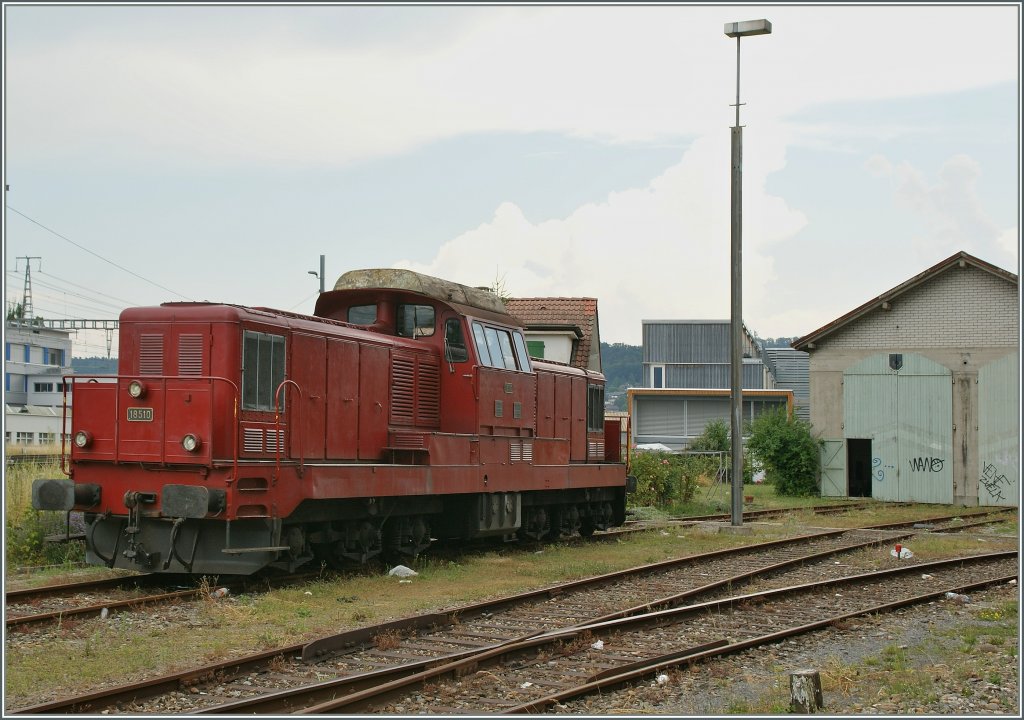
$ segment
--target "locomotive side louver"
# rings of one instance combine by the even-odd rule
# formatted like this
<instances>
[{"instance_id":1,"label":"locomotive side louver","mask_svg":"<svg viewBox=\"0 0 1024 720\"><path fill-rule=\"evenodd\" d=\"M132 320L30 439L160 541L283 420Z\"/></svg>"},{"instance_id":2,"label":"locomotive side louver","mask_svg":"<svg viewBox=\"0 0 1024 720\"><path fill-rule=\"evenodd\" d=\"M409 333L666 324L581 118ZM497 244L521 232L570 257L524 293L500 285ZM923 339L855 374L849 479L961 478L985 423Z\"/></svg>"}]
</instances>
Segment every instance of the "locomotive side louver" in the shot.
<instances>
[{"instance_id":1,"label":"locomotive side louver","mask_svg":"<svg viewBox=\"0 0 1024 720\"><path fill-rule=\"evenodd\" d=\"M414 425L415 395L415 360L410 357L404 357L395 355L392 362L392 391L390 420L392 424L401 425Z\"/></svg>"},{"instance_id":2,"label":"locomotive side louver","mask_svg":"<svg viewBox=\"0 0 1024 720\"><path fill-rule=\"evenodd\" d=\"M517 462L525 462L529 463L533 461L533 445L532 441L512 441L510 444L510 461L514 463Z\"/></svg>"},{"instance_id":3,"label":"locomotive side louver","mask_svg":"<svg viewBox=\"0 0 1024 720\"><path fill-rule=\"evenodd\" d=\"M391 397L390 420L392 425L411 425L423 427L437 427L440 422L440 378L439 365L436 359L428 356L395 354L392 359L391 376Z\"/></svg>"},{"instance_id":4,"label":"locomotive side louver","mask_svg":"<svg viewBox=\"0 0 1024 720\"><path fill-rule=\"evenodd\" d=\"M164 339L162 334L142 334L140 338L139 359L139 375L163 375L163 363Z\"/></svg>"},{"instance_id":5,"label":"locomotive side louver","mask_svg":"<svg viewBox=\"0 0 1024 720\"><path fill-rule=\"evenodd\" d=\"M203 336L196 334L184 334L179 337L178 358L178 376L202 376L203 356Z\"/></svg>"},{"instance_id":6,"label":"locomotive side louver","mask_svg":"<svg viewBox=\"0 0 1024 720\"><path fill-rule=\"evenodd\" d=\"M243 431L243 449L245 452L256 453L263 451L263 430L260 428L245 427Z\"/></svg>"}]
</instances>

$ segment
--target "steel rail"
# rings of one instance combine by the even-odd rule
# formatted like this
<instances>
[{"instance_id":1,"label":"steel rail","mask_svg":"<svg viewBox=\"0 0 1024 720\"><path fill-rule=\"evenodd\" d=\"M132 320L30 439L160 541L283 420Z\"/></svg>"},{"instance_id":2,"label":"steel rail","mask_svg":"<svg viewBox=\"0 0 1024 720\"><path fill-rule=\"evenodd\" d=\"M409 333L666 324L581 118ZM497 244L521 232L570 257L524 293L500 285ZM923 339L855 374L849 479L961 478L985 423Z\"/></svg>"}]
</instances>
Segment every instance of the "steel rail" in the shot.
<instances>
[{"instance_id":1,"label":"steel rail","mask_svg":"<svg viewBox=\"0 0 1024 720\"><path fill-rule=\"evenodd\" d=\"M156 696L217 676L233 676L264 666L278 656L299 656L306 661L313 661L328 653L346 650L371 641L373 637L388 629L404 631L427 628L436 623L451 624L461 618L527 602L554 597L576 589L610 583L634 574L653 573L682 566L716 560L724 557L755 553L767 549L841 535L850 530L829 530L759 544L719 550L670 560L561 584L482 602L466 605L425 616L414 616L386 623L364 627L324 637L311 642L292 645L242 658L214 663L119 687L52 701L11 711L16 714L81 713Z\"/></svg>"},{"instance_id":2,"label":"steel rail","mask_svg":"<svg viewBox=\"0 0 1024 720\"><path fill-rule=\"evenodd\" d=\"M334 695L343 690L349 693L365 690L386 682L399 682L405 678L445 663L473 662L473 658L486 658L488 652L519 644L534 648L533 639L541 639L539 645L548 644L542 638L551 634L545 631L538 631L485 647L457 652L444 657L427 658L393 667L352 675L307 686L289 689L196 711L197 714L291 712L297 699L305 695ZM619 619L651 613L655 609L675 606L684 600L713 592L739 582L825 557L888 541L888 539L873 539L838 550L834 548L768 565L720 579L686 591L589 619L584 623L567 626L551 632L560 633L578 628L583 630ZM354 631L361 642L367 642L379 631L372 631L364 635L359 631ZM402 630L398 625L390 625L387 630ZM444 620L433 616L431 620Z\"/></svg>"},{"instance_id":3,"label":"steel rail","mask_svg":"<svg viewBox=\"0 0 1024 720\"><path fill-rule=\"evenodd\" d=\"M963 513L910 520L889 523L885 523L861 527L860 529L871 530L884 530L929 523L936 523L950 521L956 518L967 519L982 517L988 517L994 514L1002 514L1014 510L1011 508L1005 508L1005 509L991 510L973 513Z\"/></svg>"},{"instance_id":4,"label":"steel rail","mask_svg":"<svg viewBox=\"0 0 1024 720\"><path fill-rule=\"evenodd\" d=\"M142 574L135 576L131 576L79 581L69 583L11 590L6 590L5 599L6 603L17 602L22 602L32 599L57 595L125 587L134 584L148 584L158 579L167 582L167 576L161 577L155 574Z\"/></svg>"},{"instance_id":5,"label":"steel rail","mask_svg":"<svg viewBox=\"0 0 1024 720\"><path fill-rule=\"evenodd\" d=\"M1016 550L951 559L809 583L719 599L693 605L553 631L523 641L501 645L469 657L433 667L409 677L385 683L379 686L292 711L297 714L315 714L337 712L351 713L364 711L432 680L460 677L475 671L484 663L492 663L549 644L570 642L584 634L654 624L662 624L689 615L751 601L816 590L846 584L856 583L954 564L961 564L1016 557ZM882 608L894 608L913 603L918 598L930 599L952 592L1008 581L1018 577L1014 574L965 585L952 585L930 593L831 617L772 634L697 652L685 651L682 655L667 661L661 656L662 665L688 659L693 660L743 649L791 635L819 628L844 618L877 612ZM232 703L211 708L208 713L235 713L242 703ZM503 711L507 713L534 711L531 704ZM343 679L321 684L338 692ZM619 678L618 674L607 681Z\"/></svg>"},{"instance_id":6,"label":"steel rail","mask_svg":"<svg viewBox=\"0 0 1024 720\"><path fill-rule=\"evenodd\" d=\"M650 676L658 671L677 666L683 663L694 663L766 644L770 644L786 638L815 631L845 619L887 612L911 605L930 601L943 596L949 592L966 592L1016 580L1017 574L999 577L962 585L957 585L847 613L734 643L723 640L709 644L715 647L700 646L608 670L591 676L586 683L503 711L504 714L538 714L563 701L584 695L615 688Z\"/></svg>"},{"instance_id":7,"label":"steel rail","mask_svg":"<svg viewBox=\"0 0 1024 720\"><path fill-rule=\"evenodd\" d=\"M4 621L7 628L47 622L61 621L72 618L83 618L101 615L104 610L112 611L128 608L132 609L151 604L167 603L177 600L194 600L203 596L203 589L197 587L176 591L143 596L121 600L107 600L102 602L33 614L17 616L7 616ZM125 579L107 579L100 581L96 581L57 586L61 591L74 592L111 587L117 588L125 583ZM265 579L261 581L272 587L317 577L319 573L307 573L299 575L287 576L271 580ZM237 591L248 586L248 582L243 579L218 583L218 585ZM156 584L162 581L166 583L167 577L156 573L142 576L150 584ZM45 589L37 588L29 590L15 592L34 593L38 596ZM113 580L121 580L122 583L110 582ZM11 601L9 593L7 602Z\"/></svg>"},{"instance_id":8,"label":"steel rail","mask_svg":"<svg viewBox=\"0 0 1024 720\"><path fill-rule=\"evenodd\" d=\"M648 574L688 564L696 564L729 556L741 556L777 546L793 545L843 534L851 529L843 529L814 533L761 544L715 551L598 576L449 610L422 618L412 617L386 624L361 628L320 639L308 644L297 644L187 670L125 686L45 703L12 711L25 714L88 712L122 703L142 700L216 677L232 677L264 667L275 658L299 655L305 660L313 660L328 652L348 649L368 642L387 627L404 630L430 626L441 619L448 623L469 616L524 602L554 597L574 589L610 583L633 574ZM888 537L868 540L867 545L890 541L895 538ZM445 659L436 657L423 662L435 664ZM823 554L833 554L851 549L831 549ZM809 556L803 556L797 562L805 562ZM408 672L410 666L398 672ZM898 537L915 534L909 532ZM466 651L466 656L476 651Z\"/></svg>"}]
</instances>

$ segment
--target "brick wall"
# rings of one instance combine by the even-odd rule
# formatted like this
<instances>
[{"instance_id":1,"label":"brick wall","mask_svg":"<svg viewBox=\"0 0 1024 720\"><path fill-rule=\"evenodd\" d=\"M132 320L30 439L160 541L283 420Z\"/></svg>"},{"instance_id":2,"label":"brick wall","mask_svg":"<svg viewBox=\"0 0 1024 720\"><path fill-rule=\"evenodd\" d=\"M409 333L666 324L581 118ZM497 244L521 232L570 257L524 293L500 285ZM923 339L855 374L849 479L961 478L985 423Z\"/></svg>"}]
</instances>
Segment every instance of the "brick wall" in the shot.
<instances>
[{"instance_id":1,"label":"brick wall","mask_svg":"<svg viewBox=\"0 0 1024 720\"><path fill-rule=\"evenodd\" d=\"M890 310L876 309L821 341L817 351L866 348L986 347L1015 346L1019 343L1019 323L1017 286L969 264L966 268L952 267L934 278L894 299Z\"/></svg>"}]
</instances>

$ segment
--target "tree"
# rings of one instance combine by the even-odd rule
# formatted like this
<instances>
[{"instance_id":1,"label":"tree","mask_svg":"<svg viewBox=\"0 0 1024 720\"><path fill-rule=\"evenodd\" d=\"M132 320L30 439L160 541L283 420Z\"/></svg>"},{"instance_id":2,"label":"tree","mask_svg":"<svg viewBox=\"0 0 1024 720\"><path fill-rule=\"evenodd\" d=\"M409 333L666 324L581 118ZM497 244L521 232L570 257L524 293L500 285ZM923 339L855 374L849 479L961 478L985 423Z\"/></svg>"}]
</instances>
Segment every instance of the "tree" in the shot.
<instances>
[{"instance_id":1,"label":"tree","mask_svg":"<svg viewBox=\"0 0 1024 720\"><path fill-rule=\"evenodd\" d=\"M766 481L774 485L777 493L781 495L796 496L816 495L819 491L819 461L822 442L812 437L810 424L791 415L783 407L759 415L750 425L750 435L746 448L765 469Z\"/></svg>"}]
</instances>

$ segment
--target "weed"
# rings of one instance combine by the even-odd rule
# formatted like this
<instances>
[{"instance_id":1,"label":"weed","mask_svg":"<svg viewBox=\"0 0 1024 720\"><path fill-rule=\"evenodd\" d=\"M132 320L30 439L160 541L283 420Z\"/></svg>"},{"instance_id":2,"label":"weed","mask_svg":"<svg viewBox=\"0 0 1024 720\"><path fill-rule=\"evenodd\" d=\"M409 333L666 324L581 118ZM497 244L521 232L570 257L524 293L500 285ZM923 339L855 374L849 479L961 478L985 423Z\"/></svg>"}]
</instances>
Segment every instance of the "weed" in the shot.
<instances>
[{"instance_id":1,"label":"weed","mask_svg":"<svg viewBox=\"0 0 1024 720\"><path fill-rule=\"evenodd\" d=\"M373 636L372 641L375 648L379 650L393 650L397 648L401 645L401 635L395 630L387 630Z\"/></svg>"}]
</instances>

